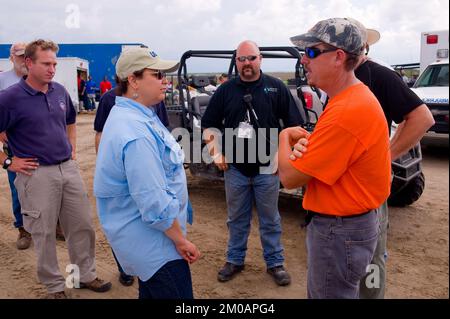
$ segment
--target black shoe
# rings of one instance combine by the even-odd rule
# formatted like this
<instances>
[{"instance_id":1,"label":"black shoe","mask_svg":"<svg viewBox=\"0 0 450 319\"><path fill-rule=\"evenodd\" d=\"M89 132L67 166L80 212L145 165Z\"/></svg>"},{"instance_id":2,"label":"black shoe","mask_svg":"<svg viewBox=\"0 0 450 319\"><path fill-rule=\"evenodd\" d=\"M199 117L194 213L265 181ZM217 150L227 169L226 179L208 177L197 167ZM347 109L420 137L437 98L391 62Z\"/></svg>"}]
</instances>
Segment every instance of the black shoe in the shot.
<instances>
[{"instance_id":1,"label":"black shoe","mask_svg":"<svg viewBox=\"0 0 450 319\"><path fill-rule=\"evenodd\" d=\"M134 281L134 277L126 274L124 273L120 273L119 278L119 282L124 286L129 286L133 285Z\"/></svg>"},{"instance_id":2,"label":"black shoe","mask_svg":"<svg viewBox=\"0 0 450 319\"><path fill-rule=\"evenodd\" d=\"M291 280L290 276L283 266L275 266L277 267L268 268L267 271L274 279L277 285L281 286L285 286L291 284Z\"/></svg>"},{"instance_id":3,"label":"black shoe","mask_svg":"<svg viewBox=\"0 0 450 319\"><path fill-rule=\"evenodd\" d=\"M231 263L227 262L226 262L224 266L218 273L218 281L223 282L224 282L228 281L232 279L234 275L240 272L244 269L244 265L235 265Z\"/></svg>"}]
</instances>

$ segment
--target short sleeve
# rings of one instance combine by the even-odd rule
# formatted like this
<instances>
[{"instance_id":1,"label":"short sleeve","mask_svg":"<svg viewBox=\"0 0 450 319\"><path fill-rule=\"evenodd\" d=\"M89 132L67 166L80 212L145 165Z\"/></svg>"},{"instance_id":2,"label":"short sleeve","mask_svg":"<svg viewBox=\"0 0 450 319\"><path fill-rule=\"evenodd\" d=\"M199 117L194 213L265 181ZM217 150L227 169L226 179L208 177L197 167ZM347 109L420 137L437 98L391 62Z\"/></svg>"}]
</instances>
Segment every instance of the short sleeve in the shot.
<instances>
[{"instance_id":1,"label":"short sleeve","mask_svg":"<svg viewBox=\"0 0 450 319\"><path fill-rule=\"evenodd\" d=\"M338 125L331 124L326 126L316 127L309 140L308 150L302 158L291 161L291 165L300 171L315 178L328 185L332 185L341 177L348 167L357 150L363 148L355 136L343 128Z\"/></svg>"}]
</instances>

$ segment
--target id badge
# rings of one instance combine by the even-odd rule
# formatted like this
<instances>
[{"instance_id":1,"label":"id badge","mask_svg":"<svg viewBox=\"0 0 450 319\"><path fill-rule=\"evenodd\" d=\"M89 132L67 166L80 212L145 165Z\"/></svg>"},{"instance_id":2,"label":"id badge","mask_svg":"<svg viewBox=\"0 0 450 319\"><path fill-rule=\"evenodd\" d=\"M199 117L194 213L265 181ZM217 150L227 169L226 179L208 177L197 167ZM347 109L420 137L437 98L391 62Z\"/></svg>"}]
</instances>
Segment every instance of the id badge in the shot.
<instances>
[{"instance_id":1,"label":"id badge","mask_svg":"<svg viewBox=\"0 0 450 319\"><path fill-rule=\"evenodd\" d=\"M238 132L238 138L242 138L249 139L253 138L254 130L252 125L246 122L241 122L239 123Z\"/></svg>"}]
</instances>

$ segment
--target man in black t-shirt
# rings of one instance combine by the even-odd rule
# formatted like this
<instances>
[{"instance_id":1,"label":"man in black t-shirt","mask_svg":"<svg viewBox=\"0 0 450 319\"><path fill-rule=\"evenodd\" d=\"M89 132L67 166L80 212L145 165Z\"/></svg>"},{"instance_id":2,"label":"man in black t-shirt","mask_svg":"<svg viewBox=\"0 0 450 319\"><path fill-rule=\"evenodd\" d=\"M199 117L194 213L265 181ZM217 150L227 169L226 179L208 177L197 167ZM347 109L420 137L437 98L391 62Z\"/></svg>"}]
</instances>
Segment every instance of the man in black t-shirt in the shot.
<instances>
[{"instance_id":1,"label":"man in black t-shirt","mask_svg":"<svg viewBox=\"0 0 450 319\"><path fill-rule=\"evenodd\" d=\"M390 147L392 160L396 160L417 144L426 132L434 123L433 117L429 109L417 95L406 85L401 77L392 70L377 63L369 59L367 54L360 57L360 63L355 72L358 79L368 86L380 102L384 112L389 130L393 121L399 125L394 136L391 140ZM386 272L385 266L387 254L388 205L386 201L379 209L380 227L381 227L376 249L371 264L376 266L379 273L379 285L373 285L370 270L367 275L360 283L360 298L365 299L383 299L385 294ZM370 46L379 40L379 34L376 30L366 29L368 35L367 52ZM360 24L362 29L366 28Z\"/></svg>"},{"instance_id":2,"label":"man in black t-shirt","mask_svg":"<svg viewBox=\"0 0 450 319\"><path fill-rule=\"evenodd\" d=\"M252 215L253 202L255 202L259 220L261 241L268 274L272 276L277 284L281 286L290 284L290 277L284 268L283 248L281 242L281 226L278 205L279 179L268 164L272 164L278 145L278 134L281 128L280 119L286 127L302 124L302 119L291 94L285 85L279 80L261 72L260 67L262 57L257 45L251 41L244 41L238 47L236 53L236 63L240 76L221 84L213 96L202 118L202 126L205 130L205 139L212 159L219 169L224 171L228 216L229 239L225 266L218 272L218 280L225 283L244 268L244 264ZM213 128L219 131L225 130L225 135L221 140L218 136L212 137ZM220 141L225 147L221 148ZM231 130L233 134L226 133Z\"/></svg>"}]
</instances>

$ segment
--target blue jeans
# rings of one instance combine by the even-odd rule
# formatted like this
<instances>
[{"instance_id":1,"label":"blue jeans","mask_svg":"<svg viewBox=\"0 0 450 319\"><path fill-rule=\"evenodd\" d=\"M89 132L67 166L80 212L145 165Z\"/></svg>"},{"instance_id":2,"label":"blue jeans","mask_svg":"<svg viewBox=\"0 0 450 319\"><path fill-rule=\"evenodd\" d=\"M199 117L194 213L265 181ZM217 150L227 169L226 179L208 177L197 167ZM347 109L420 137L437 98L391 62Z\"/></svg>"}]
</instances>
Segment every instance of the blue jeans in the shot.
<instances>
[{"instance_id":1,"label":"blue jeans","mask_svg":"<svg viewBox=\"0 0 450 319\"><path fill-rule=\"evenodd\" d=\"M14 184L14 181L16 177L16 173L8 170L7 172L8 176L8 179L10 187L12 199L12 205L13 213L15 217L15 220L14 225L16 228L23 227L23 221L21 211L21 206L19 201L18 194L16 188Z\"/></svg>"},{"instance_id":2,"label":"blue jeans","mask_svg":"<svg viewBox=\"0 0 450 319\"><path fill-rule=\"evenodd\" d=\"M191 275L188 263L182 259L178 259L167 263L154 274L148 281L144 282L139 279L139 299L193 299L193 292Z\"/></svg>"},{"instance_id":3,"label":"blue jeans","mask_svg":"<svg viewBox=\"0 0 450 319\"><path fill-rule=\"evenodd\" d=\"M386 283L386 263L388 255L387 250L388 213L388 205L386 200L378 209L378 216L380 224L380 232L371 265L377 267L375 268L379 271L375 274L379 276L379 286L375 285L372 281L372 273L368 272L364 278L360 281L360 299L384 299Z\"/></svg>"},{"instance_id":4,"label":"blue jeans","mask_svg":"<svg viewBox=\"0 0 450 319\"><path fill-rule=\"evenodd\" d=\"M354 299L359 298L359 288L360 280L365 276L367 267L370 263L374 254L379 232L379 220L377 214L375 209L367 214L350 218L343 218L339 217L333 218L314 216L307 229L307 236L306 241L308 258L307 289L308 298L319 299Z\"/></svg>"},{"instance_id":5,"label":"blue jeans","mask_svg":"<svg viewBox=\"0 0 450 319\"><path fill-rule=\"evenodd\" d=\"M227 261L236 265L243 265L245 259L247 247L247 242L250 231L253 203L255 201L259 222L260 238L263 249L263 253L264 259L268 268L283 265L284 261L283 250L281 242L281 220L278 208L279 186L280 184L278 176L270 174L260 174L252 178L247 177L241 173L234 167L230 164L230 168L224 173L225 179L225 185L228 214L228 218L227 223L229 231L229 236L227 256Z\"/></svg>"}]
</instances>

